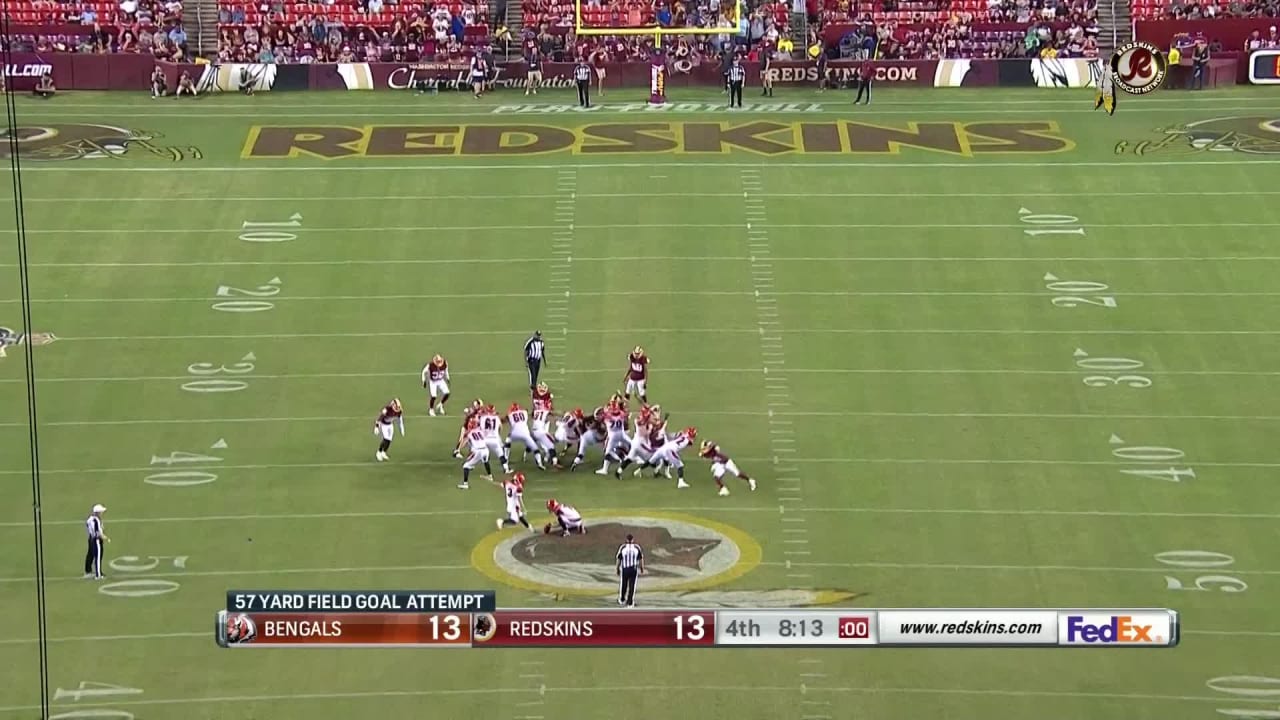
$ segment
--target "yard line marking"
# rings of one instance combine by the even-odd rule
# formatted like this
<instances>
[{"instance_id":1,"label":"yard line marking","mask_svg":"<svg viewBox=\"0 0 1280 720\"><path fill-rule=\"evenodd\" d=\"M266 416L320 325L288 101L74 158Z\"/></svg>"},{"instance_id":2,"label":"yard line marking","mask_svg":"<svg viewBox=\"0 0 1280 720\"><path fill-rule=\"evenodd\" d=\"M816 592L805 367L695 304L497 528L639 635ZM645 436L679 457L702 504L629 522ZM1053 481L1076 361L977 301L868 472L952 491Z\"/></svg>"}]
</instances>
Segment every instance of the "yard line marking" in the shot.
<instances>
[{"instance_id":1,"label":"yard line marking","mask_svg":"<svg viewBox=\"0 0 1280 720\"><path fill-rule=\"evenodd\" d=\"M770 161L769 168L815 168L829 171L843 169L863 171L867 168L879 168L885 171L946 168L985 171L1001 168L1030 170L1046 167L1100 167L1112 172L1133 169L1144 177L1150 176L1153 167L1219 166L1236 168L1249 165L1266 166L1280 164L1280 160L1231 157L1212 160L1144 160L1140 162L1094 161L1058 161L1046 159L1005 162L943 162L921 161L886 162L868 161L864 158L831 160L818 162L798 161ZM648 169L673 167L676 162L574 162L570 155L560 162L552 164L462 163L437 163L433 168L456 174L463 172L558 170L568 167L589 170ZM318 167L308 164L299 165L259 166L239 164L226 166L196 165L182 167L180 173L234 173L248 177L255 173L317 173ZM23 171L30 173L176 173L173 167L60 165L44 166L33 164ZM370 172L382 174L395 173L422 173L423 165L343 165L342 173ZM699 167L719 169L758 169L758 162L718 162L700 157ZM902 114L917 114L928 111L952 113L957 111L920 108L902 112ZM418 111L411 114L415 119L430 115ZM153 113L138 113L138 117L153 118L157 115ZM261 120L261 112L242 115ZM990 109L964 112L990 114ZM1132 108L1129 112L1145 112L1146 108ZM1074 112L1065 108L1055 112ZM1151 111L1169 112L1152 107ZM349 112L339 116L349 119ZM1220 106L1219 111L1233 108Z\"/></svg>"},{"instance_id":2,"label":"yard line marking","mask_svg":"<svg viewBox=\"0 0 1280 720\"><path fill-rule=\"evenodd\" d=\"M781 458L776 457L743 457L744 461L779 465L781 461L811 464L854 464L1021 465L1111 466L1133 466L1132 461L1114 460L947 458L839 458L827 457ZM130 424L179 424L261 422L287 420L279 418L250 418L246 419L215 418L209 419L126 421L93 421L62 423L41 423L43 425L83 426ZM290 463L217 466L224 470L254 470L293 468L310 468L314 469L360 467L372 467L368 462ZM130 467L126 468L95 468L72 470L41 470L42 474L82 474L132 472L148 473L155 471L155 467ZM1234 468L1269 468L1280 467L1280 462L1254 461L1247 462L1231 461L1197 461L1196 466ZM424 461L399 461L397 465L418 466L451 466L457 464L455 460L442 460ZM29 475L30 470L0 470L0 474ZM795 453L791 448L780 448L775 451L780 455ZM0 427L27 427L22 423L6 423ZM745 508L737 508L738 513Z\"/></svg>"},{"instance_id":3,"label":"yard line marking","mask_svg":"<svg viewBox=\"0 0 1280 720\"><path fill-rule=\"evenodd\" d=\"M903 257L885 256L791 256L754 260L761 265L768 265L772 259L785 262L815 262L820 263L843 262L899 262L936 263L977 262L982 263L1107 262L1267 262L1280 261L1280 256L1158 256L1098 257L1079 256L1055 257L1020 256L1016 257L996 256L907 256ZM373 259L351 258L352 259L275 261L236 260L232 261L70 262L31 263L28 267L41 268L117 267L160 268L180 267L295 266L332 266L457 265L511 264L508 258ZM752 257L739 255L687 256L584 256L575 258L575 262L589 262L612 263L642 261L679 262L752 262ZM529 258L522 262L549 262L549 259ZM18 267L11 263L0 263L0 267Z\"/></svg>"},{"instance_id":4,"label":"yard line marking","mask_svg":"<svg viewBox=\"0 0 1280 720\"><path fill-rule=\"evenodd\" d=\"M870 569L906 570L1002 572L1009 571L1032 572L1107 573L1158 573L1167 574L1167 568L1133 567L1050 565L1043 566L1023 565L968 564L922 563L854 562L841 563L798 561L792 560L780 563L765 561L761 565L777 567L811 568ZM1280 570L1237 570L1233 568L1232 572L1239 574L1269 576L1280 576ZM785 554L811 554L786 552Z\"/></svg>"},{"instance_id":5,"label":"yard line marking","mask_svg":"<svg viewBox=\"0 0 1280 720\"><path fill-rule=\"evenodd\" d=\"M331 226L308 227L298 230L308 234L341 233L360 233L385 235L392 233L421 233L431 231L439 233L442 241L454 241L453 237L444 237L445 232L526 232L530 230L551 231L562 229L559 225L531 225L420 226L345 227ZM955 230L960 229L1011 229L1026 228L1025 224L994 223L774 223L773 229L792 230L825 229ZM27 234L46 235L100 235L114 234L175 236L193 234L200 235L235 234L243 229L228 227L202 228L78 228L35 228L27 230ZM1090 229L1221 228L1265 228L1280 227L1280 222L1163 223L1155 222L1136 223L1089 223ZM690 229L703 230L733 230L733 224L724 222L708 223L612 223L577 225L576 230L622 230L645 229L676 230ZM0 228L0 234L16 233L14 229ZM72 168L60 165L59 172L70 172ZM423 236L415 235L415 241L421 242ZM343 170L356 169L354 165ZM184 172L196 169L184 168ZM764 236L757 230L754 234Z\"/></svg>"},{"instance_id":6,"label":"yard line marking","mask_svg":"<svg viewBox=\"0 0 1280 720\"><path fill-rule=\"evenodd\" d=\"M507 695L526 691L509 688L486 687L488 688L389 690L314 693L162 698L93 702L96 707L116 707L221 704L239 704L269 702L292 702L313 700L368 699L408 697ZM1111 700L1223 703L1223 696L1178 695L1167 693L1082 692L1051 690L1017 690L960 688L896 687L829 687L808 689L825 694L856 694L879 695L887 694L992 697L1036 697ZM548 687L546 692L595 694L600 693L630 693L643 694L678 692L700 693L788 693L796 691L794 686L710 686L702 685L684 686L657 685L653 686L598 686ZM28 712L42 709L39 705L0 706L0 712ZM1233 697L1231 701L1238 703L1274 703L1274 698ZM75 704L53 703L56 708L75 708Z\"/></svg>"},{"instance_id":7,"label":"yard line marking","mask_svg":"<svg viewBox=\"0 0 1280 720\"><path fill-rule=\"evenodd\" d=\"M926 335L1121 335L1192 336L1280 336L1280 330L1146 330L1140 329L1120 330L1070 329L1060 330L924 328L792 328L776 330L780 334ZM241 339L264 339L379 338L490 335L526 336L528 330L462 330L442 329L438 331L401 331L373 332L354 330L350 332L171 335L58 336L59 342L204 340ZM762 328L754 324L750 327L676 328L573 328L568 333L594 335L673 334L684 333L697 335L716 334L762 334ZM771 340L776 348L782 344L777 340ZM558 298L549 298L547 302L556 302Z\"/></svg>"},{"instance_id":8,"label":"yard line marking","mask_svg":"<svg viewBox=\"0 0 1280 720\"><path fill-rule=\"evenodd\" d=\"M450 293L299 296L275 297L274 302L336 302L464 299L546 299L555 297L554 293L496 293ZM1044 292L1002 291L798 291L777 291L759 287L756 292L764 291L775 297L1041 297ZM1134 292L1111 292L1117 297L1206 298L1263 297L1280 297L1280 292L1260 291L1138 291ZM576 295L587 297L639 297L662 296L712 297L749 296L753 293L742 291L702 290L633 291L575 291ZM191 297L138 297L78 298L36 297L32 302L38 304L76 304L209 302L207 298ZM769 320L777 314L766 309L761 311L762 324L776 324ZM551 251L563 256L567 259L556 261L568 264L569 250ZM0 299L3 304L18 303L19 299ZM764 305L773 302L766 298Z\"/></svg>"},{"instance_id":9,"label":"yard line marking","mask_svg":"<svg viewBox=\"0 0 1280 720\"><path fill-rule=\"evenodd\" d=\"M1130 418L1243 419L1269 420L1280 416L1258 415L1243 416L1229 415L1127 415L1076 413L936 413L872 411L805 411L786 413L795 417L856 416L879 417L944 417L1067 418L1126 417ZM1080 370L1013 369L1009 368L789 368L788 372L806 375L983 375L1048 376L1079 375ZM326 372L314 373L254 374L255 381L360 378L407 377L412 373L400 372ZM1280 377L1280 370L1167 370L1144 367L1143 374L1150 376ZM191 376L169 375L150 376L114 376L52 377L38 378L38 384L64 383L149 382L187 380ZM663 372L675 374L757 374L760 370L752 368L667 368ZM579 375L617 372L610 369L562 369L560 374ZM787 386L771 378L763 384L768 390L778 393L787 392ZM489 375L504 376L516 374L518 370L471 371L469 375ZM759 412L707 410L702 414L725 415L755 415ZM0 379L0 384L25 384L24 378ZM780 363L772 360L773 374L781 373ZM549 311L548 315L565 316L565 311Z\"/></svg>"},{"instance_id":10,"label":"yard line marking","mask_svg":"<svg viewBox=\"0 0 1280 720\"><path fill-rule=\"evenodd\" d=\"M1015 517L1022 516L1033 517L1122 518L1148 518L1226 520L1280 520L1280 513L1176 512L1140 512L1084 510L1025 509L1011 510L980 508L885 508L863 507L822 507L818 508L791 508L791 513L841 513L879 515L941 515ZM380 511L325 513L297 513L213 515L165 517L114 518L113 524L181 523L186 524L205 522L247 522L394 518L398 517L413 518L444 516L476 516L490 514L488 510L441 510L437 511ZM650 508L655 511L724 512L725 506L696 508L684 507ZM84 524L82 520L46 520L43 524L53 526L76 526ZM776 508L741 507L732 509L734 513L777 512ZM0 522L0 528L30 528L30 520ZM782 523L806 523L805 517L786 516L781 518ZM87 471L74 471L82 475Z\"/></svg>"}]
</instances>

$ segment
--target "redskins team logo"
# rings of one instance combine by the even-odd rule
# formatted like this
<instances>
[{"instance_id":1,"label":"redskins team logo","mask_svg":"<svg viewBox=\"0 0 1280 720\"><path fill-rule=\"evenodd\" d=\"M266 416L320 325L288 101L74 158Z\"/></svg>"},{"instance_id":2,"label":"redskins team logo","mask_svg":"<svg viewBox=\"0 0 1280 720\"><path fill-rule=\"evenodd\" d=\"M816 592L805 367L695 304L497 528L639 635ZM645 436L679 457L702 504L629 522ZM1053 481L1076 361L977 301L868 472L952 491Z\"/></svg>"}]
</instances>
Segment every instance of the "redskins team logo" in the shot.
<instances>
[{"instance_id":1,"label":"redskins team logo","mask_svg":"<svg viewBox=\"0 0 1280 720\"><path fill-rule=\"evenodd\" d=\"M158 134L103 125L85 124L50 124L46 125L0 129L0 157L10 157L10 143L16 138L19 156L24 160L43 161L59 161L123 157L135 147L159 157L175 161L186 158L201 159L203 154L196 147L182 148L155 144Z\"/></svg>"},{"instance_id":2,"label":"redskins team logo","mask_svg":"<svg viewBox=\"0 0 1280 720\"><path fill-rule=\"evenodd\" d=\"M1117 49L1110 59L1111 74L1117 87L1127 93L1135 95L1147 94L1159 88L1165 79L1167 72L1167 60L1163 52L1155 46L1147 42L1137 41L1124 45Z\"/></svg>"},{"instance_id":3,"label":"redskins team logo","mask_svg":"<svg viewBox=\"0 0 1280 720\"><path fill-rule=\"evenodd\" d=\"M1126 140L1119 141L1116 147L1116 154L1150 155L1155 153L1166 154L1194 154L1206 152L1235 152L1258 155L1280 155L1280 117L1252 116L1241 116L1200 120L1174 126L1157 129L1158 139L1134 141Z\"/></svg>"},{"instance_id":4,"label":"redskins team logo","mask_svg":"<svg viewBox=\"0 0 1280 720\"><path fill-rule=\"evenodd\" d=\"M829 589L795 589L779 588L723 590L718 587L737 580L761 565L762 548L751 536L736 527L681 513L649 511L600 511L587 516L589 533L566 536L503 532L490 533L472 552L472 565L495 582L541 594L544 598L590 606L616 606L617 578L615 571L617 547L629 533L644 547L647 571L640 589L646 607L681 608L803 607L834 604L858 597L857 592Z\"/></svg>"}]
</instances>

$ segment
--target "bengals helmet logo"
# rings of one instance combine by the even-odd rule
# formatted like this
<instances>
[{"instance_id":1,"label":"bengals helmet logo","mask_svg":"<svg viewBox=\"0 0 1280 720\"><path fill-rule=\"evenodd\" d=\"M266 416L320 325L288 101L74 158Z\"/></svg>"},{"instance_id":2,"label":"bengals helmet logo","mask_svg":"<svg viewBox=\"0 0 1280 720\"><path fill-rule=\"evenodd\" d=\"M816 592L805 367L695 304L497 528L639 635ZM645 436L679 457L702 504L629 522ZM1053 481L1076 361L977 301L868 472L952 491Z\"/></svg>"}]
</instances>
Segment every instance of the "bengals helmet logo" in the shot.
<instances>
[{"instance_id":1,"label":"bengals helmet logo","mask_svg":"<svg viewBox=\"0 0 1280 720\"><path fill-rule=\"evenodd\" d=\"M225 631L228 645L251 643L256 638L257 632L256 625L248 615L242 614L236 614L227 616Z\"/></svg>"},{"instance_id":2,"label":"bengals helmet logo","mask_svg":"<svg viewBox=\"0 0 1280 720\"><path fill-rule=\"evenodd\" d=\"M49 124L11 128L0 128L0 158L10 158L10 142L16 137L19 157L26 160L53 161L122 157L133 147L139 147L152 154L175 161L188 157L198 159L203 156L198 149L161 146L152 142L158 134L103 125L81 124Z\"/></svg>"}]
</instances>

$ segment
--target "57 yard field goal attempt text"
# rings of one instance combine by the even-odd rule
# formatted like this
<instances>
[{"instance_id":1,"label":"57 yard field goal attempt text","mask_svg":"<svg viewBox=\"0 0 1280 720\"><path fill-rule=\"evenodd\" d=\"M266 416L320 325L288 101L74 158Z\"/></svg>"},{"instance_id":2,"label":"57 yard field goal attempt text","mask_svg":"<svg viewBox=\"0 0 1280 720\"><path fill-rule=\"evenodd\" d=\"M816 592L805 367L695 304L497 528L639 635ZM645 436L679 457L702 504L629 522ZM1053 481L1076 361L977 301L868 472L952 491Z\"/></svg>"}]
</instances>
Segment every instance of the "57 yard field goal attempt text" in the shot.
<instances>
[{"instance_id":1,"label":"57 yard field goal attempt text","mask_svg":"<svg viewBox=\"0 0 1280 720\"><path fill-rule=\"evenodd\" d=\"M1157 608L1127 609L736 609L651 611L626 609L497 609L495 591L227 591L226 609L217 611L215 630L216 643L223 648L289 647L456 647L460 648L563 647L881 647L1172 647L1178 645L1180 625L1177 611Z\"/></svg>"}]
</instances>

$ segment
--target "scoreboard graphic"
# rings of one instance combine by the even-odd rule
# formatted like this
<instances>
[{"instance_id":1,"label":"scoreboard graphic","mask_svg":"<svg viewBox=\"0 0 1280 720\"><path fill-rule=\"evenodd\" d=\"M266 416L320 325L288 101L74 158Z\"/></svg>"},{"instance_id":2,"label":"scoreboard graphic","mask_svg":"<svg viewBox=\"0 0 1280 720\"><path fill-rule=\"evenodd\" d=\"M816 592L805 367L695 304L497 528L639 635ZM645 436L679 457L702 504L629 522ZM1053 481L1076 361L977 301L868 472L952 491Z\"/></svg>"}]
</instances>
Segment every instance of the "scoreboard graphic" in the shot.
<instances>
[{"instance_id":1,"label":"scoreboard graphic","mask_svg":"<svg viewBox=\"0 0 1280 720\"><path fill-rule=\"evenodd\" d=\"M1251 84L1260 85L1269 85L1280 84L1280 50L1272 49L1253 51L1249 57L1248 76Z\"/></svg>"},{"instance_id":2,"label":"scoreboard graphic","mask_svg":"<svg viewBox=\"0 0 1280 720\"><path fill-rule=\"evenodd\" d=\"M1174 647L1179 641L1179 613L1166 609L727 609L703 610L498 609L493 591L228 591L226 609L216 612L215 640L223 648L310 647L441 647L470 648L555 647L693 647L822 648L859 647Z\"/></svg>"}]
</instances>

